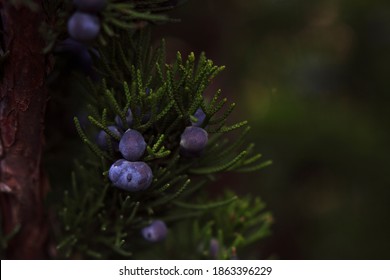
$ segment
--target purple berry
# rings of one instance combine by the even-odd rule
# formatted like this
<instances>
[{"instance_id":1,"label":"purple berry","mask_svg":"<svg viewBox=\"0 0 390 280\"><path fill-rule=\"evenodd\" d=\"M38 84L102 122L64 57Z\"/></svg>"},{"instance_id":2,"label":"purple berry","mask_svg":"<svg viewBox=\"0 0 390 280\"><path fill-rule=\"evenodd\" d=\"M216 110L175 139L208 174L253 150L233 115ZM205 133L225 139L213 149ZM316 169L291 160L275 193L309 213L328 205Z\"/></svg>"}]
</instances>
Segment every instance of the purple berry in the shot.
<instances>
[{"instance_id":1,"label":"purple berry","mask_svg":"<svg viewBox=\"0 0 390 280\"><path fill-rule=\"evenodd\" d=\"M89 41L94 39L98 36L100 29L100 21L97 16L81 12L76 12L68 19L68 32L71 37L79 41Z\"/></svg>"},{"instance_id":2,"label":"purple berry","mask_svg":"<svg viewBox=\"0 0 390 280\"><path fill-rule=\"evenodd\" d=\"M130 127L133 125L133 115L131 109L129 108L125 115L127 127ZM119 127L124 128L126 127L123 123L123 122L119 115L118 114L115 118L115 122Z\"/></svg>"},{"instance_id":3,"label":"purple berry","mask_svg":"<svg viewBox=\"0 0 390 280\"><path fill-rule=\"evenodd\" d=\"M151 185L153 178L152 169L144 162L131 162L121 159L111 165L108 176L114 186L125 190L133 192L147 189Z\"/></svg>"},{"instance_id":4,"label":"purple berry","mask_svg":"<svg viewBox=\"0 0 390 280\"><path fill-rule=\"evenodd\" d=\"M219 247L219 243L217 239L213 238L210 241L210 256L214 259L216 259L218 257Z\"/></svg>"},{"instance_id":5,"label":"purple berry","mask_svg":"<svg viewBox=\"0 0 390 280\"><path fill-rule=\"evenodd\" d=\"M113 138L109 135L103 130L102 130L98 133L97 137L97 139L96 141L99 147L105 150L108 150L108 145L107 138L110 137L112 138L110 138L112 145L112 146L115 151L118 151L119 146L118 145L118 141ZM108 128L111 132L119 137L121 137L122 134L118 127L114 126L108 126Z\"/></svg>"},{"instance_id":6,"label":"purple berry","mask_svg":"<svg viewBox=\"0 0 390 280\"><path fill-rule=\"evenodd\" d=\"M180 145L180 150L182 155L187 156L199 156L206 146L208 141L208 133L202 128L194 126L189 126L188 128L187 126L181 136Z\"/></svg>"},{"instance_id":7,"label":"purple berry","mask_svg":"<svg viewBox=\"0 0 390 280\"><path fill-rule=\"evenodd\" d=\"M92 13L96 13L101 11L105 8L107 0L73 0L74 4L80 11Z\"/></svg>"},{"instance_id":8,"label":"purple berry","mask_svg":"<svg viewBox=\"0 0 390 280\"><path fill-rule=\"evenodd\" d=\"M206 116L203 110L201 109L203 108L198 108L196 112L194 113L194 117L198 119L197 120L196 122L192 122L191 120L192 125L195 126L200 127L203 123L206 117Z\"/></svg>"},{"instance_id":9,"label":"purple berry","mask_svg":"<svg viewBox=\"0 0 390 280\"><path fill-rule=\"evenodd\" d=\"M55 49L55 51L60 53L65 52L72 53L76 54L88 49L87 48L86 45L82 43L71 38L66 38L66 39L58 43Z\"/></svg>"},{"instance_id":10,"label":"purple berry","mask_svg":"<svg viewBox=\"0 0 390 280\"><path fill-rule=\"evenodd\" d=\"M163 221L159 220L155 220L148 226L142 229L142 235L147 241L152 242L158 242L163 240L166 238L168 231L166 224Z\"/></svg>"},{"instance_id":11,"label":"purple berry","mask_svg":"<svg viewBox=\"0 0 390 280\"><path fill-rule=\"evenodd\" d=\"M59 42L55 49L55 53L60 53L66 55L67 61L72 68L78 69L91 76L92 76L93 72L92 66L93 64L93 60L91 55L86 45L78 41L71 38L67 38L61 42Z\"/></svg>"},{"instance_id":12,"label":"purple berry","mask_svg":"<svg viewBox=\"0 0 390 280\"><path fill-rule=\"evenodd\" d=\"M135 161L141 158L146 148L146 143L142 135L137 131L132 129L128 129L123 135L119 143L119 150L124 158L130 161Z\"/></svg>"}]
</instances>

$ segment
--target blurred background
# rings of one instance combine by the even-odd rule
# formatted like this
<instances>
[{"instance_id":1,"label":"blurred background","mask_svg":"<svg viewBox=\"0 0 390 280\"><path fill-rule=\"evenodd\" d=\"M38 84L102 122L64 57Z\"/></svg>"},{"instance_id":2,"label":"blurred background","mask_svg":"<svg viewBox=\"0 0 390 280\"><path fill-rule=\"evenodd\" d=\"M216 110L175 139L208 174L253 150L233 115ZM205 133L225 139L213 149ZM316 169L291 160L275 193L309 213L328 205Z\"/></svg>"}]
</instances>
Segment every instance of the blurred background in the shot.
<instances>
[{"instance_id":1,"label":"blurred background","mask_svg":"<svg viewBox=\"0 0 390 280\"><path fill-rule=\"evenodd\" d=\"M222 181L221 187L239 185L243 193L249 192L263 198L274 215L273 234L255 249L257 258L300 259L390 259L390 253L390 158L390 135L388 110L390 99L390 0L305 0L217 0L199 1L191 0L170 15L181 19L181 23L156 26L156 38L165 36L170 51L181 50L184 55L193 50L196 54L203 50L217 65L226 65L227 69L217 79L209 90L213 92L217 88L222 88L223 93L238 104L235 115L236 119L248 119L252 127L250 138L266 159L272 159L274 164L263 171Z\"/></svg>"}]
</instances>

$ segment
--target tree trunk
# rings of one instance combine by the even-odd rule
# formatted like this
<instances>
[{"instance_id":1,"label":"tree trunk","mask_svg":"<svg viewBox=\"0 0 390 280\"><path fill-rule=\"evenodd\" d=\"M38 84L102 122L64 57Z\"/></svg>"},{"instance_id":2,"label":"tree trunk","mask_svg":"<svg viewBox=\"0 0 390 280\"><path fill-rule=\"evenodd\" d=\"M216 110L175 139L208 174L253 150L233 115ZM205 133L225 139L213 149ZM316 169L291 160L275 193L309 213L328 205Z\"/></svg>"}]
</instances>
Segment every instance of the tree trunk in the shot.
<instances>
[{"instance_id":1,"label":"tree trunk","mask_svg":"<svg viewBox=\"0 0 390 280\"><path fill-rule=\"evenodd\" d=\"M3 76L0 85L0 122L1 126L0 137L0 197L3 233L8 234L20 225L20 229L10 241L6 250L6 259L40 259L48 257L47 251L48 229L47 217L44 205L44 199L48 189L48 184L41 167L41 160L44 142L44 119L47 97L47 90L45 86L45 79L49 69L46 56L42 52L45 44L39 32L40 27L45 18L44 12L40 9L34 12L25 7L16 7L7 0L0 0L1 17L4 33L0 35L2 46L9 54L3 66ZM38 5L41 9L41 1L35 1Z\"/></svg>"}]
</instances>

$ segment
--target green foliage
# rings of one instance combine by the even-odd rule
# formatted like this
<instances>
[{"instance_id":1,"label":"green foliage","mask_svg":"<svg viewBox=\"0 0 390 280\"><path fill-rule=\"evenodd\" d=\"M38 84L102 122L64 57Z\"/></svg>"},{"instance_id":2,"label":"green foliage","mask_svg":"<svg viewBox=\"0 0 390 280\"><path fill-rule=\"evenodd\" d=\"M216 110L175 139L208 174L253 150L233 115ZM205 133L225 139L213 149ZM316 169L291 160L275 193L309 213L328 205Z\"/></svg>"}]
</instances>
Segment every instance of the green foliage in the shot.
<instances>
[{"instance_id":1,"label":"green foliage","mask_svg":"<svg viewBox=\"0 0 390 280\"><path fill-rule=\"evenodd\" d=\"M150 24L159 24L169 22L177 22L177 20L172 19L162 12L168 11L181 4L186 0L176 1L176 4L171 4L173 1L165 0L126 1L116 0L108 0L105 9L99 15L101 22L101 31L97 41L100 45L107 45L108 41L120 39L120 32L124 31L129 32L142 28ZM42 23L41 32L46 42L45 52L51 51L59 39L62 39L66 26L67 20L74 11L74 7L72 1L54 0L45 0L43 3L43 9L48 18L47 22ZM36 3L29 0L23 0L23 5L31 5ZM15 2L20 2L15 0Z\"/></svg>"},{"instance_id":2,"label":"green foliage","mask_svg":"<svg viewBox=\"0 0 390 280\"><path fill-rule=\"evenodd\" d=\"M173 259L229 259L239 257L241 250L251 245L255 242L269 235L272 222L272 217L270 213L265 211L265 204L258 198L251 199L250 197L238 198L230 191L226 191L222 198L218 199L213 205L202 205L207 211L201 207L197 207L179 202L175 203L183 211L192 210L192 216L188 213L184 212L187 216L193 218L183 220L176 224L171 229L171 233L164 244L151 252L137 252L134 256L144 259L168 258ZM217 240L219 249L216 256L212 256L210 250L210 243L212 239ZM204 201L206 198L199 198L199 201Z\"/></svg>"},{"instance_id":3,"label":"green foliage","mask_svg":"<svg viewBox=\"0 0 390 280\"><path fill-rule=\"evenodd\" d=\"M175 7L175 5L169 4L173 1L163 0L148 0L144 1L110 1L104 11L103 10L102 34L99 38L100 43L107 46L107 37L111 37L110 40L112 40L112 37L117 38L119 37L117 30L122 30L127 31L141 28L150 23L158 24L175 21L176 20L171 19L166 15L161 13L169 10Z\"/></svg>"},{"instance_id":4,"label":"green foliage","mask_svg":"<svg viewBox=\"0 0 390 280\"><path fill-rule=\"evenodd\" d=\"M82 140L90 150L85 156L88 160L83 163L76 163L76 171L72 175L72 188L64 192L64 200L59 213L63 226L58 236L58 251L63 258L143 258L148 256L140 253L165 247L148 243L141 238L140 229L155 219L163 219L171 229L172 240L176 240L177 234L181 234L181 229L175 230L176 226L194 221L193 227L197 228L188 242L193 248L202 247L201 251L192 249L193 257L204 257L204 247L213 235L221 242L220 258L228 258L235 248L251 243L266 235L269 223L265 222L265 214L261 214L264 205L258 200L251 203L246 199L239 199L232 193L226 193L224 198L215 202L209 201L203 187L219 173L230 171L240 172L258 170L270 162L259 163L260 155L254 153L254 144L243 146L249 127L246 121L228 125L227 120L234 107L234 103L224 109L227 102L219 89L209 102L204 98L204 94L212 79L225 68L217 66L202 53L197 60L192 52L185 60L179 52L173 62L166 62L164 40L158 48L150 48L149 34L145 31L128 34L121 33L121 40L112 40L99 50L100 58L96 70L102 78L101 82L80 80L85 86L88 103L90 127L85 130L75 117L75 126ZM146 161L153 171L153 181L151 187L144 191L129 193L113 187L107 176L110 165L122 156L109 146L108 151L101 150L94 142L94 136L98 130L103 130L114 139L120 139L106 127L113 124L116 114L126 124L125 115L129 107L133 113L134 121L132 128L142 133L147 144L146 152L140 161ZM180 135L194 118L193 114L200 106L207 116L202 126L211 136L204 152L200 157L188 158L181 156L179 150ZM235 142L223 136L233 130L242 131L240 137ZM226 221L226 210L240 219ZM166 252L161 258L168 258L170 252ZM183 250L176 246L176 251Z\"/></svg>"}]
</instances>

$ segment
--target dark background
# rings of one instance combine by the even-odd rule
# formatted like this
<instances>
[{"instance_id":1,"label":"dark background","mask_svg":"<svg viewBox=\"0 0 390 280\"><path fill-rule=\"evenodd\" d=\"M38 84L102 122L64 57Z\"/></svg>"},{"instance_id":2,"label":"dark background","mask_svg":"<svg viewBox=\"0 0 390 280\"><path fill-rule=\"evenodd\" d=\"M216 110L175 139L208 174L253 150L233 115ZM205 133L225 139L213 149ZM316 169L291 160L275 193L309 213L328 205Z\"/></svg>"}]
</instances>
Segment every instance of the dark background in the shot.
<instances>
[{"instance_id":1,"label":"dark background","mask_svg":"<svg viewBox=\"0 0 390 280\"><path fill-rule=\"evenodd\" d=\"M266 201L275 218L272 235L255 248L257 258L302 259L390 259L390 228L389 221L390 203L390 147L389 113L390 89L390 1L334 0L317 1L289 0L217 0L199 1L191 0L170 15L181 19L181 23L156 26L156 37L165 37L170 51L181 50L184 55L193 50L196 54L203 50L216 64L228 66L209 89L222 88L223 93L238 104L235 115L236 119L248 119L253 129L250 136L265 159L272 159L274 164L263 171L234 178L231 184L261 197Z\"/></svg>"}]
</instances>

